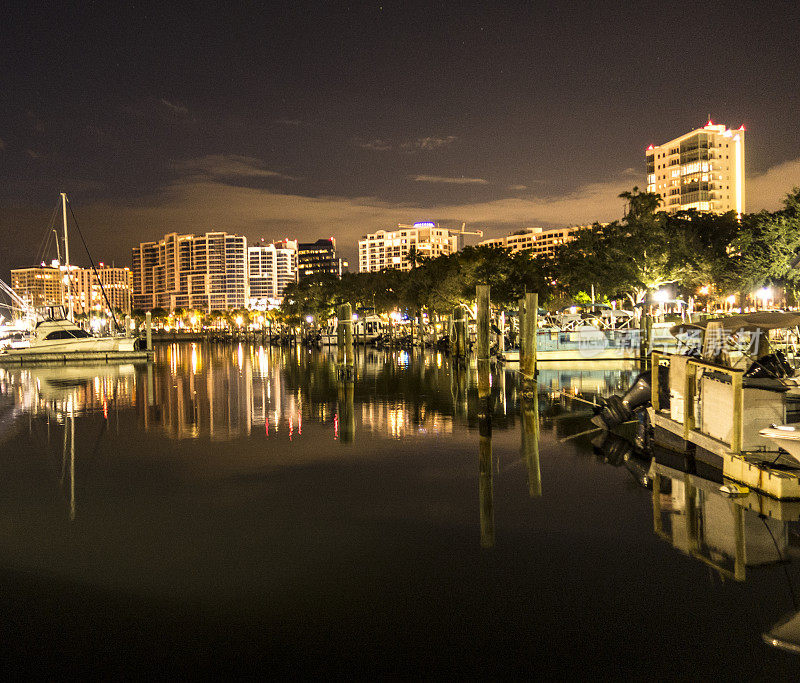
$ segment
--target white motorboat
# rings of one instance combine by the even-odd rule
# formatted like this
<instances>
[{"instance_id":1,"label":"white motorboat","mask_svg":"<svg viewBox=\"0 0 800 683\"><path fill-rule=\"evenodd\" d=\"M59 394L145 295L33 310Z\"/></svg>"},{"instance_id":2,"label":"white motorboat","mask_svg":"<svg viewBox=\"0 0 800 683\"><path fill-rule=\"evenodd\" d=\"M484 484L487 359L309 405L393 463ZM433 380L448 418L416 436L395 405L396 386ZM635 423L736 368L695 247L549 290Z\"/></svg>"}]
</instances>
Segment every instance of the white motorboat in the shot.
<instances>
[{"instance_id":1,"label":"white motorboat","mask_svg":"<svg viewBox=\"0 0 800 683\"><path fill-rule=\"evenodd\" d=\"M786 424L782 425L773 425L768 428L760 429L759 434L773 442L783 450L787 452L792 458L800 464L800 429L800 425Z\"/></svg>"},{"instance_id":2,"label":"white motorboat","mask_svg":"<svg viewBox=\"0 0 800 683\"><path fill-rule=\"evenodd\" d=\"M53 353L57 354L76 353L134 352L136 339L131 337L115 336L94 336L68 320L54 318L41 321L37 325L27 347L5 349L3 356L11 356Z\"/></svg>"}]
</instances>

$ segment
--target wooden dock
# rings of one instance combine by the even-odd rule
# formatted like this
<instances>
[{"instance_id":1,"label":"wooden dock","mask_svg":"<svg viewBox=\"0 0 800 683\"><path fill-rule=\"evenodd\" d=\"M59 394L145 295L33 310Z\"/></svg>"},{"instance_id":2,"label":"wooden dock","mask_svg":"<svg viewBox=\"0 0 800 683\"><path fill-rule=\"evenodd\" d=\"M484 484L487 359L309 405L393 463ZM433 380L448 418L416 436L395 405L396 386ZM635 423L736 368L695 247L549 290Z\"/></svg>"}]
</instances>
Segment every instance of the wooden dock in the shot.
<instances>
[{"instance_id":1,"label":"wooden dock","mask_svg":"<svg viewBox=\"0 0 800 683\"><path fill-rule=\"evenodd\" d=\"M147 362L153 359L153 351L118 351L88 352L56 353L52 352L46 353L0 354L0 366L7 367L16 367L38 365L67 365L75 363L100 363Z\"/></svg>"},{"instance_id":2,"label":"wooden dock","mask_svg":"<svg viewBox=\"0 0 800 683\"><path fill-rule=\"evenodd\" d=\"M800 470L796 469L796 464L790 458L775 451L756 451L735 453L731 449L731 444L716 439L693 428L686 430L684 424L671 419L664 411L656 412L652 407L647 409L654 429L654 437L656 442L673 450L680 449L682 443L684 452L696 446L721 458L723 476L778 500L800 500ZM665 433L670 436L666 439L661 436Z\"/></svg>"}]
</instances>

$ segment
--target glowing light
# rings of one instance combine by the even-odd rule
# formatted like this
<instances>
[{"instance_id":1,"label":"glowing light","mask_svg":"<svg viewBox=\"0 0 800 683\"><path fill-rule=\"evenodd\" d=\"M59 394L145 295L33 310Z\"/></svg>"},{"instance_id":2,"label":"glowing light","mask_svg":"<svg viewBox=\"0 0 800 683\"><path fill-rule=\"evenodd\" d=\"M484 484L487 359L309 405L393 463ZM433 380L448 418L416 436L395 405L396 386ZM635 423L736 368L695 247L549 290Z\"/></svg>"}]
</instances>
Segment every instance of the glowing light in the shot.
<instances>
[{"instance_id":1,"label":"glowing light","mask_svg":"<svg viewBox=\"0 0 800 683\"><path fill-rule=\"evenodd\" d=\"M418 228L432 228L436 226L437 225L433 222L425 221L427 222L417 222L413 224L413 227Z\"/></svg>"},{"instance_id":2,"label":"glowing light","mask_svg":"<svg viewBox=\"0 0 800 683\"><path fill-rule=\"evenodd\" d=\"M235 323L236 321L237 326L241 326L243 323L243 317L240 315L235 318Z\"/></svg>"},{"instance_id":3,"label":"glowing light","mask_svg":"<svg viewBox=\"0 0 800 683\"><path fill-rule=\"evenodd\" d=\"M647 147L646 151L652 151L654 150L654 146L655 145L651 144Z\"/></svg>"},{"instance_id":4,"label":"glowing light","mask_svg":"<svg viewBox=\"0 0 800 683\"><path fill-rule=\"evenodd\" d=\"M772 298L772 292L771 288L762 288L756 292L755 295L758 299L760 299L764 302Z\"/></svg>"},{"instance_id":5,"label":"glowing light","mask_svg":"<svg viewBox=\"0 0 800 683\"><path fill-rule=\"evenodd\" d=\"M358 314L355 314L355 312L352 316L352 320L355 321L359 320L358 319Z\"/></svg>"},{"instance_id":6,"label":"glowing light","mask_svg":"<svg viewBox=\"0 0 800 683\"><path fill-rule=\"evenodd\" d=\"M308 324L313 323L313 317L312 315L308 315L305 319Z\"/></svg>"},{"instance_id":7,"label":"glowing light","mask_svg":"<svg viewBox=\"0 0 800 683\"><path fill-rule=\"evenodd\" d=\"M698 291L698 294L703 295L705 295L704 296L709 294L710 289L708 285L704 285L706 286L702 286Z\"/></svg>"},{"instance_id":8,"label":"glowing light","mask_svg":"<svg viewBox=\"0 0 800 683\"><path fill-rule=\"evenodd\" d=\"M736 296L734 295L730 295L726 298L726 302L730 304L734 304L736 301Z\"/></svg>"},{"instance_id":9,"label":"glowing light","mask_svg":"<svg viewBox=\"0 0 800 683\"><path fill-rule=\"evenodd\" d=\"M653 295L653 300L654 300L660 303L666 302L670 298L670 294L666 289L662 289L657 291Z\"/></svg>"}]
</instances>

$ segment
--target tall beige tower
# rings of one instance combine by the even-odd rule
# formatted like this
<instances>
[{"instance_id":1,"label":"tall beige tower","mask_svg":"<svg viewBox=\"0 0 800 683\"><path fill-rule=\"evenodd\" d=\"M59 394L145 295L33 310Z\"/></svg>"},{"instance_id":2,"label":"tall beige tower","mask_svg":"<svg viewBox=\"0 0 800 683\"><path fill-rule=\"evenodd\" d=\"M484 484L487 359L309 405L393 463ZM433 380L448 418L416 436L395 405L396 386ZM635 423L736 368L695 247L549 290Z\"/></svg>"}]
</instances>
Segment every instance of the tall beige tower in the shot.
<instances>
[{"instance_id":1,"label":"tall beige tower","mask_svg":"<svg viewBox=\"0 0 800 683\"><path fill-rule=\"evenodd\" d=\"M647 191L660 194L664 200L663 209L669 212L692 209L717 213L733 211L739 216L745 211L745 175L744 171L745 133L744 125L738 129L728 129L725 125L715 124L710 120L705 126L658 146L650 145L646 152L647 176Z\"/></svg>"}]
</instances>

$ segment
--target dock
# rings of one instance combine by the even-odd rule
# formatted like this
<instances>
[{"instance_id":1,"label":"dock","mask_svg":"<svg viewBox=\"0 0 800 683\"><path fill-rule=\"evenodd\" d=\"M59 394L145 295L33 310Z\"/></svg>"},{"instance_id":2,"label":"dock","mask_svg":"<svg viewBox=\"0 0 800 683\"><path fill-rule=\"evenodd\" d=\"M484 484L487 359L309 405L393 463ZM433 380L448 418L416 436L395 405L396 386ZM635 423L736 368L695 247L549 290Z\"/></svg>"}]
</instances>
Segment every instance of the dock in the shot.
<instances>
[{"instance_id":1,"label":"dock","mask_svg":"<svg viewBox=\"0 0 800 683\"><path fill-rule=\"evenodd\" d=\"M653 353L651 357L652 366L651 405L647 410L656 443L673 451L688 452L698 448L717 457L724 477L779 500L800 500L800 470L793 459L770 447L770 442L758 434L758 430L769 425L770 421L782 421L777 398L770 402L769 393L743 384L743 371L688 357L671 357L670 371L678 381L674 383L683 390L679 393L673 389L670 408L661 408L659 398L659 381L658 366L663 354ZM721 405L731 406L729 413L706 408L702 417L698 417L695 409L696 399L701 389L707 401L711 398ZM700 376L700 371L707 369L727 377L727 382Z\"/></svg>"},{"instance_id":2,"label":"dock","mask_svg":"<svg viewBox=\"0 0 800 683\"><path fill-rule=\"evenodd\" d=\"M153 360L153 351L119 351L58 353L52 352L46 353L0 354L0 366L9 367L16 367L48 364L53 365L68 365L74 363L107 363L130 362L147 362Z\"/></svg>"}]
</instances>

